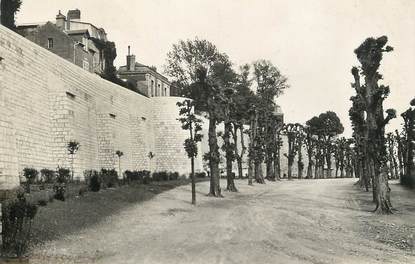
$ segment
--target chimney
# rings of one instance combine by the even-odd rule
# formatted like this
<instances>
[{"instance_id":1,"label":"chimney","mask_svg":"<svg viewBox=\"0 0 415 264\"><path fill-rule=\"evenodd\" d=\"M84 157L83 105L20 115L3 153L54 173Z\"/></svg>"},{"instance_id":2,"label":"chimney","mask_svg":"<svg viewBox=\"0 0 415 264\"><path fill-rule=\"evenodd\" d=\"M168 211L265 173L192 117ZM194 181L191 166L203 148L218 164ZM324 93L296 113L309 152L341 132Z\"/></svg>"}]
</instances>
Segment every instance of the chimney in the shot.
<instances>
[{"instance_id":1,"label":"chimney","mask_svg":"<svg viewBox=\"0 0 415 264\"><path fill-rule=\"evenodd\" d=\"M62 14L61 13L60 9L59 12L57 16L56 17L56 25L59 29L64 30L65 30L65 25L66 17Z\"/></svg>"},{"instance_id":2,"label":"chimney","mask_svg":"<svg viewBox=\"0 0 415 264\"><path fill-rule=\"evenodd\" d=\"M76 21L80 21L81 15L81 11L78 9L74 9L76 10L69 10L67 14L68 21L69 20Z\"/></svg>"},{"instance_id":3,"label":"chimney","mask_svg":"<svg viewBox=\"0 0 415 264\"><path fill-rule=\"evenodd\" d=\"M135 69L135 55L131 55L130 52L130 46L128 46L127 64L127 71L134 71Z\"/></svg>"}]
</instances>

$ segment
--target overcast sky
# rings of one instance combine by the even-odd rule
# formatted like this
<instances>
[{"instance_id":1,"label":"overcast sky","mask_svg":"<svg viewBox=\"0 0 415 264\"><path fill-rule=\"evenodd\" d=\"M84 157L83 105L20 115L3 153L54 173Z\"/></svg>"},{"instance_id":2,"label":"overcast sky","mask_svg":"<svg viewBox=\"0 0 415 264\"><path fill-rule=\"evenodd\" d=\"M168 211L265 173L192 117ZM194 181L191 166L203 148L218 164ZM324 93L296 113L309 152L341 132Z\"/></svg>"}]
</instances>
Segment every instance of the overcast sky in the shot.
<instances>
[{"instance_id":1,"label":"overcast sky","mask_svg":"<svg viewBox=\"0 0 415 264\"><path fill-rule=\"evenodd\" d=\"M235 65L252 62L258 59L269 59L288 77L291 88L277 100L284 111L286 122L304 122L313 116L328 110L337 112L346 128L346 136L351 134L348 112L350 105L349 97L353 94L350 84L352 77L350 70L353 65L358 65L353 51L366 37L388 35L389 44L395 48L394 52L385 54L380 72L384 75L384 83L391 86L391 94L384 107L393 107L400 113L408 108L410 99L415 96L415 0L321 0L317 1L259 0L114 0L110 1L96 0L23 0L23 5L18 17L18 23L47 21L53 21L59 9L65 15L68 9L81 9L81 20L89 22L105 29L108 34L108 38L116 43L118 53L117 66L124 65L128 44L139 62L149 65L154 65L161 69L165 62L166 54L174 43L181 39L204 38L216 44L219 49L229 55ZM398 127L402 121L400 117L391 124L393 128Z\"/></svg>"}]
</instances>

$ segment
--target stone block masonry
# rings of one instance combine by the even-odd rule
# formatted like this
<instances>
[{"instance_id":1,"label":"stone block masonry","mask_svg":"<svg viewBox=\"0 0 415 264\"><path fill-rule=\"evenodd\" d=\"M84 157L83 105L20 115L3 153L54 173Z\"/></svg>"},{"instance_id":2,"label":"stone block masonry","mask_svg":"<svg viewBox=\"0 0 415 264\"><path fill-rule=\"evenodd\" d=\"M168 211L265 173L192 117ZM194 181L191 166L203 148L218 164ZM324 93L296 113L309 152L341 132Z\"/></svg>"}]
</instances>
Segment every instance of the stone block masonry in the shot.
<instances>
[{"instance_id":1,"label":"stone block masonry","mask_svg":"<svg viewBox=\"0 0 415 264\"><path fill-rule=\"evenodd\" d=\"M164 97L148 98L105 80L76 66L0 25L0 185L0 189L10 189L19 185L19 175L25 167L33 167L39 170L43 168L55 169L59 166L70 168L70 158L65 147L71 139L80 142L80 148L74 159L75 177L82 177L85 169L114 168L118 170L118 158L114 152L120 149L124 154L121 159L121 170L141 170L146 169L176 171L183 174L189 172L190 163L183 149L183 143L188 134L182 130L178 121L178 109L175 103L184 99L176 97ZM148 156L149 151L155 154L151 161Z\"/></svg>"}]
</instances>

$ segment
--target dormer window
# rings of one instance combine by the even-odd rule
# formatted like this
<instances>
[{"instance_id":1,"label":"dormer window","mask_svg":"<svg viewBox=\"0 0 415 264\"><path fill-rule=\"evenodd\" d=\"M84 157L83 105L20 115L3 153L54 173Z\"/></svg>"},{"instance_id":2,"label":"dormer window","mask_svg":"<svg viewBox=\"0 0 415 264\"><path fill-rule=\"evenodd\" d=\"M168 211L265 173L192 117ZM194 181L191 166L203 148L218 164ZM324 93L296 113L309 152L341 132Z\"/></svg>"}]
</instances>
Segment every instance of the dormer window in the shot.
<instances>
[{"instance_id":1,"label":"dormer window","mask_svg":"<svg viewBox=\"0 0 415 264\"><path fill-rule=\"evenodd\" d=\"M48 46L47 44L48 49L49 49L53 48L54 42L53 43L53 38L48 38Z\"/></svg>"}]
</instances>

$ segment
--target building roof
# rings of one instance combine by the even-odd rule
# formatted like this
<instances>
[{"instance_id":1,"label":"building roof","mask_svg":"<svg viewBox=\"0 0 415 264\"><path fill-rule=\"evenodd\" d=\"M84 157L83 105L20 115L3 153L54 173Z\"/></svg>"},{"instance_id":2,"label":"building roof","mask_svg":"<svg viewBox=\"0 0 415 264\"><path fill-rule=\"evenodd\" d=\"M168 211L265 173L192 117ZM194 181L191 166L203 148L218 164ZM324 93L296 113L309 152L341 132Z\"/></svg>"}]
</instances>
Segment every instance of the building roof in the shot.
<instances>
[{"instance_id":1,"label":"building roof","mask_svg":"<svg viewBox=\"0 0 415 264\"><path fill-rule=\"evenodd\" d=\"M31 23L20 23L16 25L17 27L24 28L37 27L45 25L45 24L49 22L33 22Z\"/></svg>"},{"instance_id":2,"label":"building roof","mask_svg":"<svg viewBox=\"0 0 415 264\"><path fill-rule=\"evenodd\" d=\"M69 35L87 34L89 35L89 31L86 29L82 29L78 30L66 30L66 33Z\"/></svg>"},{"instance_id":3,"label":"building roof","mask_svg":"<svg viewBox=\"0 0 415 264\"><path fill-rule=\"evenodd\" d=\"M154 70L150 67L146 65L136 62L135 65L135 69L136 70L132 71L127 70L127 66L121 66L118 71L121 74L125 74L132 75L135 73L152 73L162 79L168 82L169 82L168 78L166 77Z\"/></svg>"}]
</instances>

